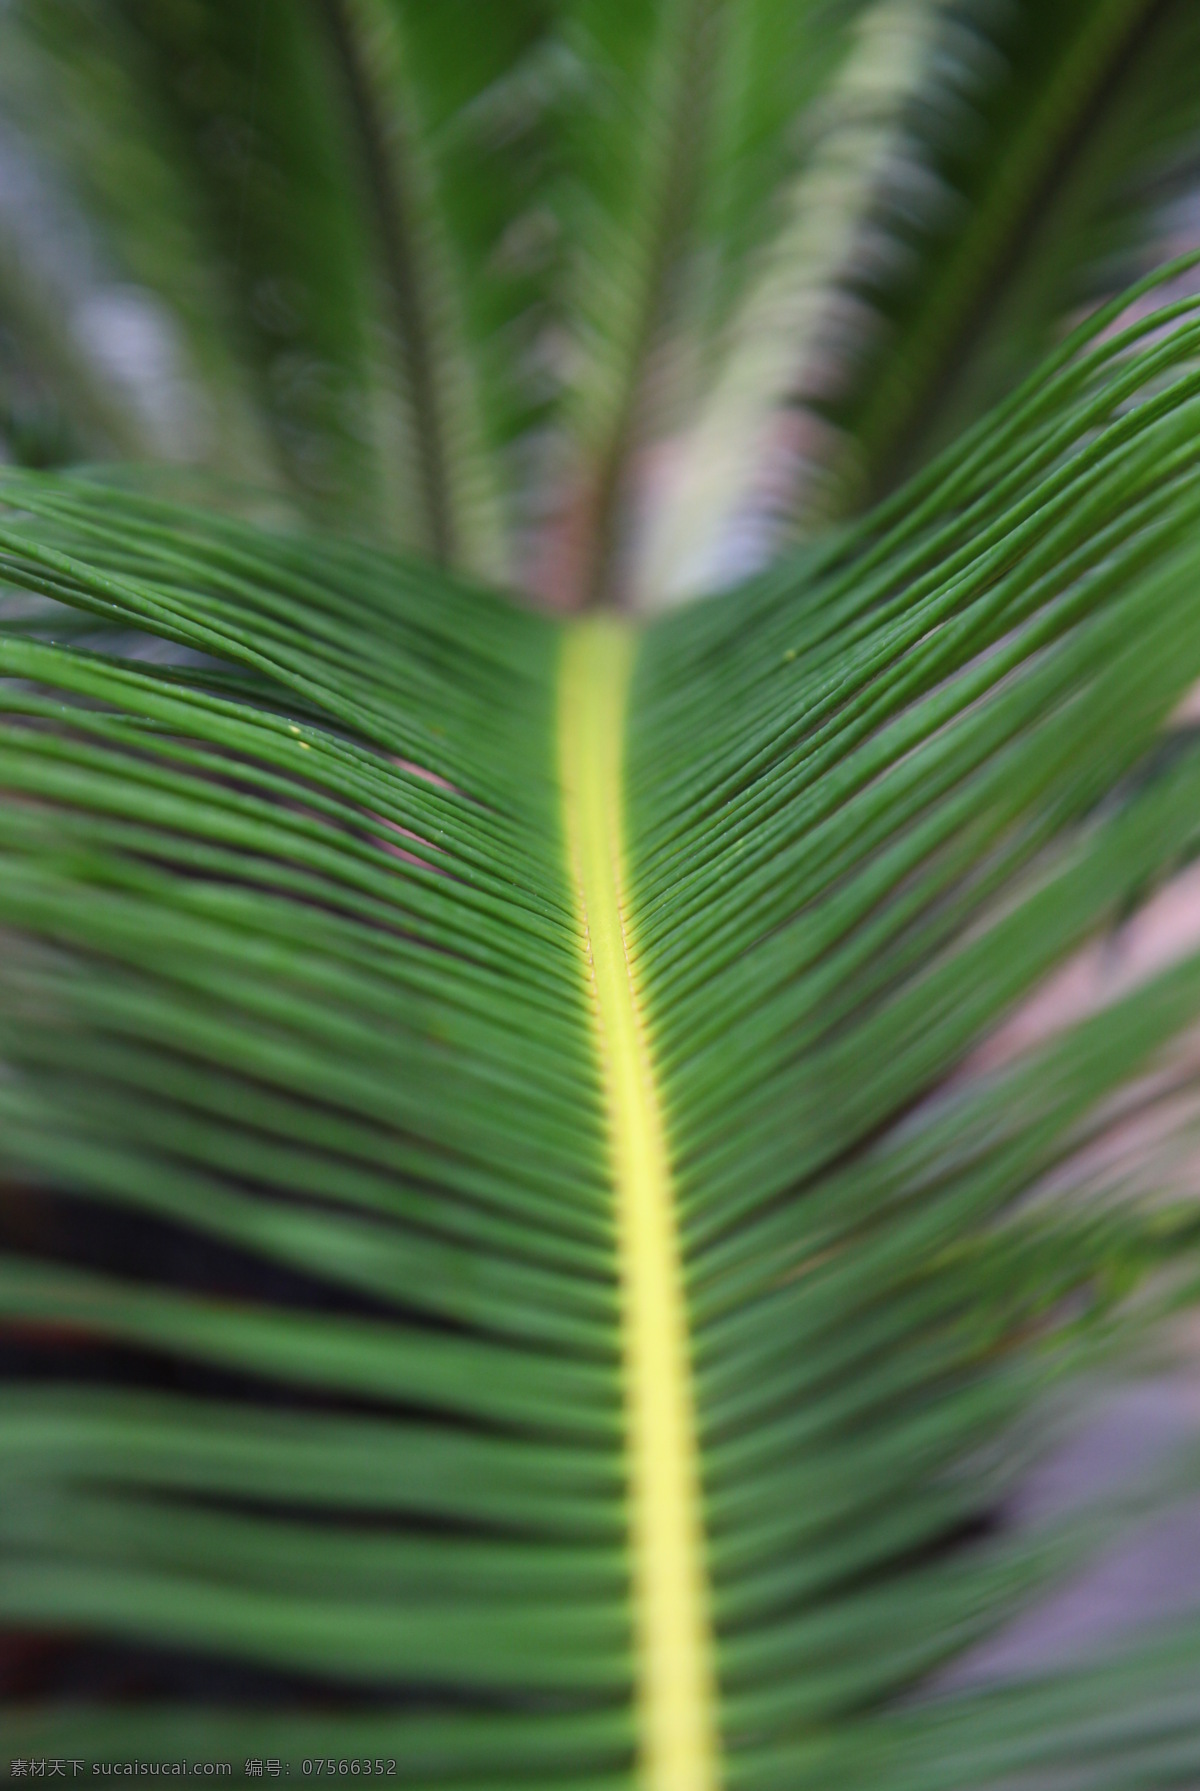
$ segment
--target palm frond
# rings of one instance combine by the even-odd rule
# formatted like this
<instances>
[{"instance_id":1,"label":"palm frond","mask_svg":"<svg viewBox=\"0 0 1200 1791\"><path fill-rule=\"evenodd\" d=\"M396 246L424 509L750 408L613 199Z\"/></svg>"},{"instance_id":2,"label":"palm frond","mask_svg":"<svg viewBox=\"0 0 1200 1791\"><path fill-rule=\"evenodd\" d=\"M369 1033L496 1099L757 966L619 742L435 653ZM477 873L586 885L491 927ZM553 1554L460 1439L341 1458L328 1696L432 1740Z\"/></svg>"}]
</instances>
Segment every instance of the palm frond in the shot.
<instances>
[{"instance_id":1,"label":"palm frond","mask_svg":"<svg viewBox=\"0 0 1200 1791\"><path fill-rule=\"evenodd\" d=\"M227 474L266 485L273 474L268 439L245 392L240 353L230 334L228 296L210 258L204 213L181 165L167 121L148 88L148 70L135 38L111 8L78 7L69 0L9 6L0 17L0 64L4 113L27 164L47 167L60 188L76 198L115 280L150 293L163 305L185 348L179 376L194 389L190 431L176 429L167 443L130 438L129 429L84 429L82 443L89 454L149 455L156 450L174 460L192 457L222 467ZM88 382L72 368L56 371L50 386L56 403L72 415ZM54 319L71 284L60 277L39 295L42 316ZM15 308L5 300L2 313L11 327ZM23 347L27 334L17 323L16 331Z\"/></svg>"},{"instance_id":2,"label":"palm frond","mask_svg":"<svg viewBox=\"0 0 1200 1791\"><path fill-rule=\"evenodd\" d=\"M547 575L552 589L589 604L618 592L631 462L648 433L645 411L687 247L692 240L727 10L716 0L661 0L651 7L580 0L566 10L567 42L581 75L563 143L566 280L565 308L572 349L565 406L571 450L554 566Z\"/></svg>"},{"instance_id":3,"label":"palm frond","mask_svg":"<svg viewBox=\"0 0 1200 1791\"><path fill-rule=\"evenodd\" d=\"M311 9L266 1L253 7L124 5L82 8L67 0L20 7L6 27L50 106L72 104L72 130L53 132L49 147L94 204L129 272L163 296L184 329L196 374L214 398L216 432L209 461L229 469L232 450L253 454L305 509L400 535L419 534L420 516L393 445L385 350L374 308L370 244L323 32ZM257 443L247 417L262 425Z\"/></svg>"},{"instance_id":4,"label":"palm frond","mask_svg":"<svg viewBox=\"0 0 1200 1791\"><path fill-rule=\"evenodd\" d=\"M785 518L808 529L889 489L1011 389L1051 347L1071 314L1120 288L1140 270L1136 255L1163 258L1152 237L1165 197L1194 164L1199 123L1194 106L1195 21L1188 7L1063 2L1044 7L942 6L885 1L858 14L847 53L824 76L806 113L807 152L776 176L774 225L737 260L743 286L713 345L693 415L673 443L631 580L636 602L650 608L729 581L730 571L769 560ZM819 17L813 34L828 52L836 37Z\"/></svg>"},{"instance_id":5,"label":"palm frond","mask_svg":"<svg viewBox=\"0 0 1200 1791\"><path fill-rule=\"evenodd\" d=\"M849 482L840 499L887 489L981 414L1037 363L1074 312L1118 290L1147 264L1161 259L1162 206L1171 182L1195 164L1200 128L1190 74L1198 46L1192 9L1172 5L1060 3L1049 7L1004 13L991 7L968 8L956 27L962 86L958 110L975 116L970 130L945 101L912 119L913 148L942 202L928 207L924 228L902 191L879 209L878 225L897 234L910 253L901 277L869 278L859 288L882 313L879 344L859 349L863 361L835 413L853 445L841 471ZM988 62L1004 72L987 79Z\"/></svg>"},{"instance_id":6,"label":"palm frond","mask_svg":"<svg viewBox=\"0 0 1200 1791\"><path fill-rule=\"evenodd\" d=\"M613 618L558 624L430 569L334 539L278 536L71 477L6 474L0 565L7 587L43 604L3 633L0 1024L4 1166L30 1208L0 1272L0 1311L22 1366L0 1399L4 1620L17 1631L157 1650L150 1698L125 1709L63 1699L9 1713L13 1748L213 1749L392 1756L407 1783L935 1788L1072 1767L1088 1786L1190 1782L1200 1764L1200 1729L1179 1688L1198 1646L1194 1627L1137 1655L1127 1702L1108 1664L1004 1689L951 1691L938 1676L1078 1560L1071 1537L988 1531L1003 1498L1085 1372L1122 1365L1172 1298L1195 1220L1090 1154L1131 1088L1151 1106L1184 1078L1169 1050L1200 1008L1200 961L1192 956L1000 1070L972 1070L972 1052L1053 968L1196 846L1200 757L1158 751L1164 723L1200 671L1197 300L1120 325L1107 312L950 456L861 524L728 597L637 630ZM199 1662L265 1675L252 1699L194 1691Z\"/></svg>"},{"instance_id":7,"label":"palm frond","mask_svg":"<svg viewBox=\"0 0 1200 1791\"><path fill-rule=\"evenodd\" d=\"M1070 319L1138 271L1150 221L1196 163L1195 22L1186 4L1072 0L996 7L988 0L658 0L651 6L572 0L497 0L482 32L465 0L430 7L389 0L162 5L156 0L13 0L0 21L2 111L92 215L115 273L153 293L179 330L191 434L149 448L281 491L302 515L424 551L458 571L531 587L563 608L606 598L649 611L767 564L786 537L889 490L1026 374ZM73 429L73 453L144 455L146 430L70 337L46 284L14 278L0 311ZM1156 237L1149 260L1175 251Z\"/></svg>"},{"instance_id":8,"label":"palm frond","mask_svg":"<svg viewBox=\"0 0 1200 1791\"><path fill-rule=\"evenodd\" d=\"M505 233L520 228L522 194L518 181L506 182L505 144L472 142L474 169L469 171L460 138L472 135L471 108L529 59L545 34L544 6L506 7L484 35L474 30L468 8L399 7L376 0L324 0L323 6L350 101L348 112L360 140L374 223L388 282L412 419L411 436L429 545L441 561L503 578L508 566L508 541L495 482L499 467L487 450L503 441L503 413L515 397L493 363L490 383L483 347L510 329L530 298L526 282L496 276L495 263ZM508 364L518 360L515 343L506 343ZM474 39L472 60L462 51Z\"/></svg>"},{"instance_id":9,"label":"palm frond","mask_svg":"<svg viewBox=\"0 0 1200 1791\"><path fill-rule=\"evenodd\" d=\"M631 582L636 606L650 610L725 581L723 556L747 551L738 534L748 508L763 498L763 479L779 481L777 444L784 412L828 331L832 297L851 264L884 170L895 155L905 110L928 74L942 7L931 0L881 0L859 10L853 28L840 45L819 8L806 17L808 62L817 60L821 79L815 84L802 151L780 170L769 195L775 215L766 238L746 246L733 235L742 287L715 331L694 413L674 448L665 481L666 495L652 516ZM772 87L758 69L751 105L758 116ZM764 55L777 57L775 34L765 34Z\"/></svg>"}]
</instances>

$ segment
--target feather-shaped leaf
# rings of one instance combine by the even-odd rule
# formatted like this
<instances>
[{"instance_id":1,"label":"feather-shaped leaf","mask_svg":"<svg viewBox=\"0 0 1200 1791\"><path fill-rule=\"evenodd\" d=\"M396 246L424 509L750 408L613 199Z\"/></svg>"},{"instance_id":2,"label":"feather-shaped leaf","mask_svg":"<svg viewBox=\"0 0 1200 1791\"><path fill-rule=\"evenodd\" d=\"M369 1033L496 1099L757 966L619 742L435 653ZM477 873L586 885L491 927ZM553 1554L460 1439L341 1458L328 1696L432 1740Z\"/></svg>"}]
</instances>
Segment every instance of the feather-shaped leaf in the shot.
<instances>
[{"instance_id":1,"label":"feather-shaped leaf","mask_svg":"<svg viewBox=\"0 0 1200 1791\"><path fill-rule=\"evenodd\" d=\"M951 7L882 0L855 19L848 53L828 71L805 111L806 152L791 169L776 170L774 227L734 262L743 287L712 348L694 413L664 453L661 497L653 506L630 578L636 601L654 609L770 558L784 517L809 528L890 488L1013 387L1059 337L1065 317L1132 278L1162 219L1163 200L1196 165L1195 24L1192 8L1131 3ZM838 37L819 13L812 36L827 54ZM760 72L756 97L765 103L771 84Z\"/></svg>"},{"instance_id":2,"label":"feather-shaped leaf","mask_svg":"<svg viewBox=\"0 0 1200 1791\"><path fill-rule=\"evenodd\" d=\"M473 30L469 8L398 5L394 0L323 0L359 146L374 229L386 278L411 419L410 436L428 547L444 562L503 577L510 547L496 477L500 463L487 450L504 445L523 409L512 370L521 364L519 333L528 331L535 298L518 256L503 254L529 218L529 165L536 169L537 112L496 124L496 87L515 84L545 38L544 0L502 7L485 34Z\"/></svg>"},{"instance_id":3,"label":"feather-shaped leaf","mask_svg":"<svg viewBox=\"0 0 1200 1791\"><path fill-rule=\"evenodd\" d=\"M155 1652L137 1705L47 1702L9 1714L14 1748L231 1753L391 1758L407 1783L911 1788L1030 1782L1065 1765L1091 1786L1191 1782L1200 1734L1180 1681L1196 1658L1194 1629L1109 1665L992 1691L952 1691L937 1675L1079 1559L1080 1532L993 1533L990 1522L1048 1422L1048 1396L1125 1353L1163 1303L1195 1222L1104 1167L1113 1099L1154 1069L1200 1007L1194 955L999 1070L971 1068L974 1049L1058 964L1196 846L1200 759L1157 749L1163 726L1200 670L1199 311L1192 301L1121 330L1109 315L892 505L755 585L637 632L608 616L563 626L428 570L337 540L284 538L70 479L9 475L0 564L27 607L2 634L3 1158L27 1192L0 1277L0 1312L22 1365L0 1400L0 1612L17 1632ZM212 1689L203 1662L237 1662L243 1690Z\"/></svg>"},{"instance_id":4,"label":"feather-shaped leaf","mask_svg":"<svg viewBox=\"0 0 1200 1791\"><path fill-rule=\"evenodd\" d=\"M664 495L648 525L631 581L636 606L652 609L728 581L729 558L760 559L743 541L748 515L764 501L763 486L795 474L792 454L778 452L785 411L808 367L820 359L833 293L846 274L889 157L894 156L903 113L928 71L941 7L930 0L882 0L858 10L852 33L833 34L821 9L805 19L808 59L823 75L810 101L801 151L778 171L773 191L774 229L750 247L733 238L740 288L709 351L692 418L669 452ZM756 112L771 89L760 71L752 99ZM781 493L771 490L771 506L778 510Z\"/></svg>"},{"instance_id":5,"label":"feather-shaped leaf","mask_svg":"<svg viewBox=\"0 0 1200 1791\"><path fill-rule=\"evenodd\" d=\"M146 59L138 54L138 42L111 7L79 7L70 0L49 0L49 4L9 6L0 17L0 64L5 116L18 128L27 163L34 148L65 190L75 193L119 280L144 287L166 305L186 348L186 364L176 371L176 382L194 386L188 426L166 430L167 441L132 441L111 431L84 435L90 452L159 453L220 465L225 473L266 485L271 477L271 452L243 386L242 360L230 331L229 296L213 263L205 215L183 168L163 110L149 85ZM57 402L70 414L82 384L73 370L53 383ZM60 307L69 284L60 278L52 283Z\"/></svg>"},{"instance_id":6,"label":"feather-shaped leaf","mask_svg":"<svg viewBox=\"0 0 1200 1791\"><path fill-rule=\"evenodd\" d=\"M883 314L875 343L859 344L860 361L832 409L853 444L842 498L886 489L981 414L1029 371L1077 310L1107 296L1164 253L1161 240L1172 235L1164 206L1194 175L1200 132L1193 75L1200 46L1194 9L1175 5L1062 2L1045 8L968 8L945 58L961 67L958 105L929 103L911 119L909 159L925 166L930 202L899 190L877 212L877 226L898 240L890 269L883 256L858 289Z\"/></svg>"}]
</instances>

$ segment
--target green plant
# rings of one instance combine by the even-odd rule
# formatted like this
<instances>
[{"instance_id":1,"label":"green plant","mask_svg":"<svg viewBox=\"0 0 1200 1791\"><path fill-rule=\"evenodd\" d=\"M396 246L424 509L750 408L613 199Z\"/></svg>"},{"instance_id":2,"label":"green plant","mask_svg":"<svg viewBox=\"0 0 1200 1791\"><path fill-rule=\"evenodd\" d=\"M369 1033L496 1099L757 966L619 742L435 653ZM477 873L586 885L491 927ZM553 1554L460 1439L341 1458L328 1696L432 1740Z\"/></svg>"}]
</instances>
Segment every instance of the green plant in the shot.
<instances>
[{"instance_id":1,"label":"green plant","mask_svg":"<svg viewBox=\"0 0 1200 1791\"><path fill-rule=\"evenodd\" d=\"M144 189L193 190L148 126L128 204L89 132L141 96L197 134L223 67L287 180L214 183L241 280L305 259L291 326L331 378L259 390L289 502L347 522L341 536L174 505L113 474L4 474L0 852L0 1119L12 1210L0 1314L31 1362L0 1399L0 1612L18 1635L92 1636L232 1663L245 1677L187 1697L46 1697L8 1711L15 1747L53 1753L389 1757L413 1784L884 1787L1191 1784L1200 1766L1195 1623L1123 1655L980 1692L942 1672L1075 1565L1120 1511L1015 1533L988 1524L1090 1376L1125 1366L1188 1287L1193 1210L1104 1146L1132 1106L1167 1123L1190 1066L1170 1052L1200 1005L1200 959L1190 957L996 1068L973 1054L1049 973L1191 855L1200 816L1200 757L1171 718L1200 673L1200 302L1161 273L1096 314L993 409L995 342L957 329L1031 201L1076 200L1014 276L1015 357L1044 346L1107 206L1112 135L1087 145L1087 97L1114 87L1125 142L1176 143L1159 79L1196 30L1183 8L1148 15L1133 56L1134 6L1056 6L996 92L978 160L900 101L950 91L971 59L924 59L975 15L934 6L498 5L494 34L466 30L470 9L355 3L319 9L359 132L363 211L345 207L338 136L308 10L160 4L84 9L46 0L21 42L47 81L109 82L79 127L109 220L149 260L159 226ZM808 487L807 539L722 595L637 622L615 605L651 607L715 578L796 369L795 344L845 278L847 194L897 234L877 181L907 143L958 171L975 204L928 251L919 309L893 291L894 348L841 404L839 449ZM514 341L554 343L532 218L547 180L578 234L542 220L578 337L556 409L510 380ZM408 443L390 468L341 398L403 386ZM596 606L566 621L500 590L533 535L555 596ZM780 154L801 75L828 108L804 155ZM393 310L388 379L376 374L363 243ZM896 444L986 412L904 484ZM228 344L191 287L179 310L237 391ZM633 514L652 439L671 444L661 513ZM931 369L930 320L963 351L953 391ZM397 518L429 555L404 559L368 533ZM546 499L510 470L537 449L555 469ZM116 32L129 61L100 63L84 28ZM781 179L795 202L770 240Z\"/></svg>"}]
</instances>

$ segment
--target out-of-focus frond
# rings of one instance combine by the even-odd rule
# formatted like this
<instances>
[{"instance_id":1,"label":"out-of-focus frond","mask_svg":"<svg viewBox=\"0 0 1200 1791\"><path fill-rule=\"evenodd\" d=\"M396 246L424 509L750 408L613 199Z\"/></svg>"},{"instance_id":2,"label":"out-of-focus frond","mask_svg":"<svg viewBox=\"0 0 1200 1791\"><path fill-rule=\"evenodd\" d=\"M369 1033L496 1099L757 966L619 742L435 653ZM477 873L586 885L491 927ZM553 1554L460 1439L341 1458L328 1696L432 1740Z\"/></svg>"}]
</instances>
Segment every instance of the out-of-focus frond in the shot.
<instances>
[{"instance_id":1,"label":"out-of-focus frond","mask_svg":"<svg viewBox=\"0 0 1200 1791\"><path fill-rule=\"evenodd\" d=\"M202 206L181 164L155 92L152 70L113 6L79 6L75 0L14 0L0 11L0 105L20 136L13 151L30 171L40 159L84 208L117 280L158 299L180 339L189 411L186 427L166 429L154 449L172 460L190 459L264 486L272 477L271 451L253 397L245 390L245 368L231 324L230 298L215 260ZM87 443L92 452L150 453L149 446L118 439ZM58 402L72 407L76 382L65 380ZM60 298L71 283L55 281Z\"/></svg>"},{"instance_id":2,"label":"out-of-focus frond","mask_svg":"<svg viewBox=\"0 0 1200 1791\"><path fill-rule=\"evenodd\" d=\"M157 106L206 233L208 255L228 295L231 328L248 360L281 470L304 504L363 524L379 523L407 497L379 454L383 387L367 238L319 22L310 7L260 0L246 6L157 4L155 0L118 0L118 25L140 61L139 82ZM419 528L419 519L406 504L400 531L406 538Z\"/></svg>"},{"instance_id":3,"label":"out-of-focus frond","mask_svg":"<svg viewBox=\"0 0 1200 1791\"><path fill-rule=\"evenodd\" d=\"M0 16L6 55L0 100L104 226L117 273L156 295L180 327L203 445L184 452L261 484L280 480L299 507L425 549L444 561L572 605L605 596L649 608L725 582L769 558L797 517L805 529L885 488L1012 384L1076 309L1132 271L1129 257L1194 162L1200 29L1184 0L844 0L496 0L483 32L471 1L261 0L236 8L211 0L11 0ZM75 392L80 442L112 454L140 447L121 412L101 427L111 381L75 361L53 305L14 279L9 311L26 315L32 365L38 323L67 356L56 383Z\"/></svg>"},{"instance_id":4,"label":"out-of-focus frond","mask_svg":"<svg viewBox=\"0 0 1200 1791\"><path fill-rule=\"evenodd\" d=\"M1200 114L1195 97L1200 38L1193 9L1120 1L1056 0L1048 7L923 4L884 0L857 20L854 48L809 111L812 154L794 176L782 224L747 263L758 272L724 325L695 416L685 418L660 453L630 585L637 601L653 606L718 584L768 557L797 504L809 527L915 466L1027 372L1077 306L1137 271L1132 252L1153 238L1163 199L1195 163Z\"/></svg>"},{"instance_id":5,"label":"out-of-focus frond","mask_svg":"<svg viewBox=\"0 0 1200 1791\"><path fill-rule=\"evenodd\" d=\"M567 268L565 294L567 460L561 524L546 581L556 595L591 603L618 590L632 466L654 406L663 404L661 352L694 229L728 9L720 0L616 0L576 0L566 8L565 29L579 81L566 120L562 209Z\"/></svg>"},{"instance_id":6,"label":"out-of-focus frond","mask_svg":"<svg viewBox=\"0 0 1200 1791\"><path fill-rule=\"evenodd\" d=\"M941 6L934 0L882 0L863 11L830 86L814 100L799 166L772 196L779 216L770 240L741 272L744 289L716 345L695 416L664 451L663 494L647 522L638 565L630 580L637 604L651 608L719 583L747 549L737 533L749 509L792 463L781 433L784 406L820 346L834 290L851 260L862 222L895 142L901 115L926 71ZM812 25L829 42L824 19L819 8Z\"/></svg>"},{"instance_id":7,"label":"out-of-focus frond","mask_svg":"<svg viewBox=\"0 0 1200 1791\"><path fill-rule=\"evenodd\" d=\"M348 98L349 127L357 141L390 307L410 420L409 439L427 546L440 560L503 579L508 573L509 531L498 483L515 394L513 371L523 360L517 331L535 307L517 256L504 252L523 226L521 168L533 158L528 136L537 131L537 114L528 107L507 130L488 127L488 101L498 83L519 84L522 61L532 60L545 33L544 0L499 8L481 32L470 8L455 3L432 8L386 0L321 0Z\"/></svg>"},{"instance_id":8,"label":"out-of-focus frond","mask_svg":"<svg viewBox=\"0 0 1200 1791\"><path fill-rule=\"evenodd\" d=\"M260 418L271 461L300 506L407 538L419 531L419 516L402 478L367 236L324 33L312 9L264 0L242 7L126 0L91 8L70 0L22 0L12 27L23 27L27 54L40 56L44 92L69 96L74 110L69 130L45 127L53 149L93 200L132 276L161 294L185 327L196 371L216 405L212 458L226 470L247 452L264 462L245 421L248 413Z\"/></svg>"},{"instance_id":9,"label":"out-of-focus frond","mask_svg":"<svg viewBox=\"0 0 1200 1791\"><path fill-rule=\"evenodd\" d=\"M958 103L925 104L914 113L907 155L910 188L882 198L870 230L893 236L903 261L876 253L856 287L876 317L841 368L842 390L830 396L845 450L832 456L842 485L838 506L886 488L976 418L1029 371L1079 308L1119 289L1148 259L1184 246L1163 216L1163 203L1196 162L1200 139L1200 23L1193 7L1131 0L1059 0L1042 7L963 6L953 16L945 53L960 66Z\"/></svg>"}]
</instances>

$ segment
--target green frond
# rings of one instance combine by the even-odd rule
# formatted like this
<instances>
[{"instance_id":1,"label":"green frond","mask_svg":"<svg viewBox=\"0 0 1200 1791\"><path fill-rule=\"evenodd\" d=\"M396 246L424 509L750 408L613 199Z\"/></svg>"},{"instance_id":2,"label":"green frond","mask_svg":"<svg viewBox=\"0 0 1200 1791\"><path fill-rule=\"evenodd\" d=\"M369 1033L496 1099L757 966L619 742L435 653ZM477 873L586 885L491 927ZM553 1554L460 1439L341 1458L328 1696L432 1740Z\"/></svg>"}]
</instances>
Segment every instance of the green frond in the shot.
<instances>
[{"instance_id":1,"label":"green frond","mask_svg":"<svg viewBox=\"0 0 1200 1791\"><path fill-rule=\"evenodd\" d=\"M798 150L776 172L766 209L772 226L761 240L746 245L733 228L730 258L741 277L711 344L691 415L675 449L664 498L651 518L632 583L636 605L652 610L727 581L723 559L750 509L762 503L764 482L778 483L785 410L822 348L837 290L853 260L884 170L896 154L903 113L927 76L943 7L934 0L881 0L854 10L852 30L837 36L820 8L801 8L808 79L814 83L806 113L791 105L807 127ZM772 94L766 68L758 66L745 108L759 118ZM742 233L757 215L735 183L731 199ZM764 31L759 56L787 69L778 52L778 30ZM753 159L729 146L728 163L754 171ZM736 17L743 32L752 12L779 9L747 8ZM789 142L778 125L767 142Z\"/></svg>"},{"instance_id":2,"label":"green frond","mask_svg":"<svg viewBox=\"0 0 1200 1791\"><path fill-rule=\"evenodd\" d=\"M163 297L181 328L209 414L210 439L200 457L224 471L281 482L301 508L402 538L420 538L420 506L406 479L374 292L371 244L324 34L313 9L266 0L255 6L123 4L80 6L73 0L34 1L16 7L4 30L34 78L18 107L93 208L127 274ZM64 105L71 123L65 131L55 121Z\"/></svg>"},{"instance_id":3,"label":"green frond","mask_svg":"<svg viewBox=\"0 0 1200 1791\"><path fill-rule=\"evenodd\" d=\"M718 0L660 0L654 5L577 0L565 9L566 40L579 70L580 91L571 104L562 152L566 318L571 340L565 403L568 436L564 532L567 538L552 583L583 604L607 598L622 589L621 551L634 457L648 436L647 404L663 371L657 360L694 234L701 175L707 156L713 97L729 9Z\"/></svg>"},{"instance_id":4,"label":"green frond","mask_svg":"<svg viewBox=\"0 0 1200 1791\"><path fill-rule=\"evenodd\" d=\"M13 0L0 19L0 113L88 215L113 277L151 293L177 335L189 425L154 433L69 328L62 297L0 240L0 308L23 364L0 403L19 422L26 383L60 420L58 458L160 456L273 492L309 520L426 553L449 569L532 590L561 609L607 600L650 613L770 562L793 529L809 532L893 488L1022 379L1080 312L1177 247L1165 200L1187 190L1197 168L1196 23L1184 0L1052 0L995 6L991 0L494 0L484 32L471 1L265 0L238 7L216 0Z\"/></svg>"},{"instance_id":5,"label":"green frond","mask_svg":"<svg viewBox=\"0 0 1200 1791\"><path fill-rule=\"evenodd\" d=\"M652 609L729 581L730 568L767 559L786 517L808 530L893 486L1011 389L1056 341L1065 321L1139 272L1138 252L1160 260L1163 202L1196 164L1195 23L1191 8L1133 3L951 7L884 0L855 14L842 41L823 14L783 8L793 32L807 22L824 63L811 98L798 95L790 116L803 148L789 166L780 152L789 139L781 125L767 139L777 156L768 207L739 194L744 231L732 260L737 286L695 384L694 409L676 432L629 580L636 604ZM770 78L756 69L752 102L769 118ZM775 20L776 72L787 69L787 34ZM727 162L753 176L760 163L745 149Z\"/></svg>"},{"instance_id":6,"label":"green frond","mask_svg":"<svg viewBox=\"0 0 1200 1791\"><path fill-rule=\"evenodd\" d=\"M1057 967L1200 845L1200 755L1162 732L1200 671L1200 301L1104 314L946 457L864 521L726 597L637 629L609 617L561 625L430 568L328 537L278 535L78 478L6 473L0 568L14 614L1 632L0 1149L16 1203L0 1271L0 1321L19 1362L0 1398L0 1614L53 1646L154 1651L150 1693L135 1706L50 1696L7 1713L12 1751L147 1752L388 1756L409 1784L966 1790L981 1784L1187 1785L1200 1769L1195 1627L1030 1682L973 1688L946 1671L1080 1563L1087 1524L1013 1532L994 1518L1091 1373L1121 1371L1177 1299L1196 1223L1098 1149L1132 1091L1152 1113L1178 1084L1169 1050L1200 1012L1200 961L1194 953L1000 1068L982 1069L976 1050ZM222 1661L260 1689L180 1699L180 1665Z\"/></svg>"},{"instance_id":7,"label":"green frond","mask_svg":"<svg viewBox=\"0 0 1200 1791\"><path fill-rule=\"evenodd\" d=\"M884 273L867 294L882 310L887 332L879 347L866 346L861 366L834 412L853 440L841 470L849 482L840 500L888 488L982 413L1030 370L1080 308L1118 289L1144 265L1162 258L1162 208L1173 178L1193 165L1200 133L1192 72L1199 43L1192 8L1121 0L1101 5L1058 0L1046 8L968 8L946 59L960 64L958 111L974 123L954 129L949 99L912 122L913 149L942 198L922 225L902 193L890 219L881 204L878 223L908 247L908 265L897 278Z\"/></svg>"},{"instance_id":8,"label":"green frond","mask_svg":"<svg viewBox=\"0 0 1200 1791\"><path fill-rule=\"evenodd\" d=\"M513 426L515 341L505 341L505 366L497 365L495 343L523 324L521 314L534 301L528 278L503 267L504 238L519 230L530 181L502 135L471 116L475 107L533 57L545 36L544 4L507 5L481 34L469 8L398 5L392 0L324 0L323 8L347 91L349 120L359 141L374 230L387 282L411 420L410 435L427 536L426 544L441 561L502 579L509 568L508 518L502 514L498 454ZM537 117L521 119L518 136L535 134ZM532 146L519 144L527 160Z\"/></svg>"},{"instance_id":9,"label":"green frond","mask_svg":"<svg viewBox=\"0 0 1200 1791\"><path fill-rule=\"evenodd\" d=\"M0 16L0 89L5 117L82 206L110 264L113 278L140 285L164 303L183 340L186 362L179 374L199 385L200 440L156 441L109 429L83 431L88 452L146 456L157 451L176 461L190 456L262 485L271 477L270 448L246 393L239 351L230 337L228 298L212 260L203 211L181 165L162 111L147 90L148 70L133 35L110 8L81 7L72 0L19 1ZM71 365L52 380L56 402L71 415L88 388L87 370ZM55 317L53 297L39 292L39 316Z\"/></svg>"}]
</instances>

